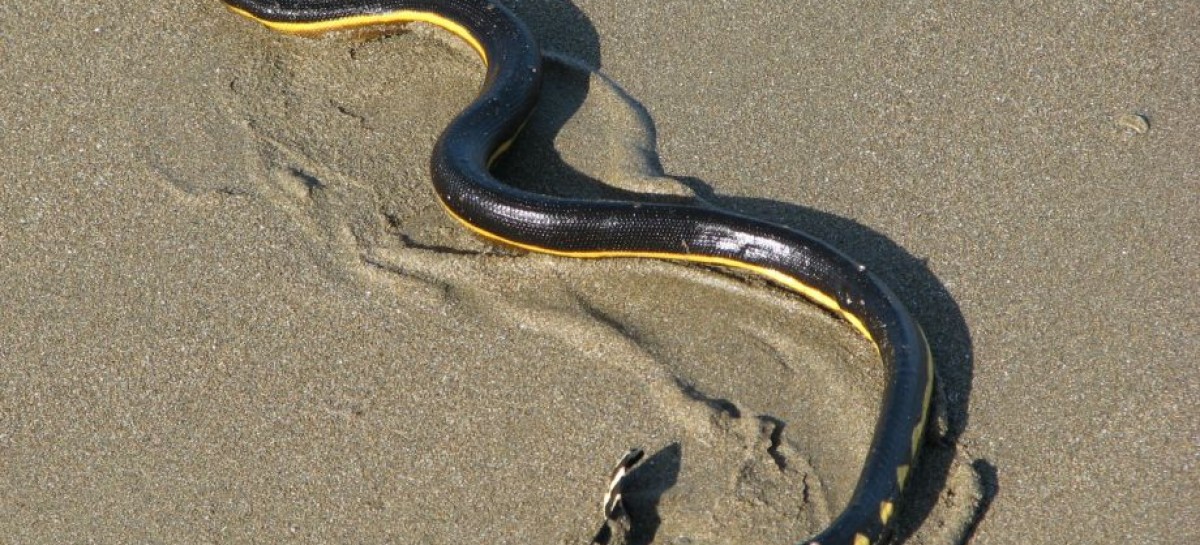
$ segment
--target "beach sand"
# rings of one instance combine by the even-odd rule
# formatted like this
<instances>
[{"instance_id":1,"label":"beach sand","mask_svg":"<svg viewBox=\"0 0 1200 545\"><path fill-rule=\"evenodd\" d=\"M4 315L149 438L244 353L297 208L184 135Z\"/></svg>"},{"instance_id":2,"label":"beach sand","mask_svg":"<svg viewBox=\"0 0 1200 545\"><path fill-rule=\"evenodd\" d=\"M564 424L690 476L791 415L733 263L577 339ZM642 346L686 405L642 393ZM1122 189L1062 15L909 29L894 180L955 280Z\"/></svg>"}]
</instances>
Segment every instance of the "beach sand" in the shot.
<instances>
[{"instance_id":1,"label":"beach sand","mask_svg":"<svg viewBox=\"0 0 1200 545\"><path fill-rule=\"evenodd\" d=\"M209 0L158 6L104 0L70 8L51 2L8 2L0 11L0 433L0 543L240 542L585 543L597 529L608 470L626 448L642 446L649 456L629 480L634 544L795 543L826 525L853 492L885 378L868 342L819 308L758 280L707 268L644 260L577 261L514 253L476 239L442 213L428 184L427 161L438 132L476 92L483 73L471 50L442 31L417 25L384 37L310 40L273 34ZM1075 541L1192 543L1200 510L1200 296L1200 65L1200 4L1178 1L1115 7L1082 2L1042 8L970 4L836 7L753 0L694 2L512 0L550 54L540 110L496 171L514 186L592 198L633 191L702 201L809 231L871 267L901 295L928 332L938 366L940 411L896 528L906 543L1053 544Z\"/></svg>"}]
</instances>

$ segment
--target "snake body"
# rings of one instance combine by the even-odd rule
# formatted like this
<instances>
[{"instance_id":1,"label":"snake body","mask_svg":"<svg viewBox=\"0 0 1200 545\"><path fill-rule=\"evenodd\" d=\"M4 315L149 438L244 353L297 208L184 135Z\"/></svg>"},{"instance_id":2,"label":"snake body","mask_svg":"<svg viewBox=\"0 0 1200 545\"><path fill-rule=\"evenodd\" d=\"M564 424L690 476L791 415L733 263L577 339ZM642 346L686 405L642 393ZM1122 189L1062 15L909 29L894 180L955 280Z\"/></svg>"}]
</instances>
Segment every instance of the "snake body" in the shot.
<instances>
[{"instance_id":1,"label":"snake body","mask_svg":"<svg viewBox=\"0 0 1200 545\"><path fill-rule=\"evenodd\" d=\"M480 93L441 133L430 161L435 192L449 215L472 231L495 242L541 253L580 258L644 257L717 265L752 271L802 295L840 317L874 343L888 373L880 411L860 477L849 503L824 531L804 542L813 545L865 545L877 542L887 530L921 444L928 415L933 380L932 359L922 331L901 302L873 273L824 243L796 230L716 209L679 204L585 200L545 196L507 186L488 172L492 161L507 149L534 107L542 81L541 52L529 30L511 11L491 0L222 0L230 9L280 32L314 34L382 25L424 21L451 31L475 49L488 68Z\"/></svg>"}]
</instances>

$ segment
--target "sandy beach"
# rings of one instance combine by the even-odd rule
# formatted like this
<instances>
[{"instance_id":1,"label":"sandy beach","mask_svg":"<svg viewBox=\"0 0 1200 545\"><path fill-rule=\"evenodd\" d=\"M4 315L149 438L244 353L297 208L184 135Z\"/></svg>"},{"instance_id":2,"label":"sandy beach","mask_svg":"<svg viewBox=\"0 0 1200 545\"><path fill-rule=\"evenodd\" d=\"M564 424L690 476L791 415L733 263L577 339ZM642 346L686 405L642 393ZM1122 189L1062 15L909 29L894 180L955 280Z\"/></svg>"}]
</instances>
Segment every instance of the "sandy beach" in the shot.
<instances>
[{"instance_id":1,"label":"sandy beach","mask_svg":"<svg viewBox=\"0 0 1200 545\"><path fill-rule=\"evenodd\" d=\"M495 248L446 217L429 187L428 158L440 130L475 95L484 72L472 49L443 31L418 24L382 36L306 39L272 33L209 0L144 5L102 0L71 8L44 0L0 5L0 469L0 543L586 543L596 531L610 465L631 446L647 450L626 494L634 528L617 542L683 545L798 542L820 530L847 503L866 452L886 374L869 343L829 313L764 281L720 270L651 260L568 260ZM512 185L558 195L603 198L637 192L654 199L694 199L810 232L870 267L896 291L926 329L937 365L939 410L896 526L897 542L915 544L1191 543L1199 540L1200 396L1200 4L1180 0L1122 5L874 4L850 7L759 1L507 0L548 52L538 112L495 172Z\"/></svg>"}]
</instances>

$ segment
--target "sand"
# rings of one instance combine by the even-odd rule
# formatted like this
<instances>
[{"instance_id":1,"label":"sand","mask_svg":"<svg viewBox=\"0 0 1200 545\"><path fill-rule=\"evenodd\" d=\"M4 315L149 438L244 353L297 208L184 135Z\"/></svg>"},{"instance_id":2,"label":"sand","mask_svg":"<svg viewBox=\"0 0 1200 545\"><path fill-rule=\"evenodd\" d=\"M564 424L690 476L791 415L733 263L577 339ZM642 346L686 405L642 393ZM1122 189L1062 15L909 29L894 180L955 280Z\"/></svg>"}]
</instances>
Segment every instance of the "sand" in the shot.
<instances>
[{"instance_id":1,"label":"sand","mask_svg":"<svg viewBox=\"0 0 1200 545\"><path fill-rule=\"evenodd\" d=\"M584 543L594 534L609 466L630 446L646 448L649 458L631 479L632 543L793 543L818 530L847 501L865 451L884 375L866 342L824 311L762 282L714 270L652 261L575 261L512 253L475 239L442 214L428 186L427 157L441 127L472 97L482 73L470 50L438 30L420 27L368 40L284 38L233 16L214 0L172 4L9 2L0 10L0 381L0 543L210 542ZM1200 340L1200 94L1200 6L1181 1L1121 6L872 5L841 7L747 0L713 2L511 1L552 54L540 112L497 171L513 184L557 194L603 197L625 190L700 200L813 232L876 270L926 326L937 360L943 409L897 526L904 543L1047 544L1086 540L1157 543L1197 541L1200 498Z\"/></svg>"}]
</instances>

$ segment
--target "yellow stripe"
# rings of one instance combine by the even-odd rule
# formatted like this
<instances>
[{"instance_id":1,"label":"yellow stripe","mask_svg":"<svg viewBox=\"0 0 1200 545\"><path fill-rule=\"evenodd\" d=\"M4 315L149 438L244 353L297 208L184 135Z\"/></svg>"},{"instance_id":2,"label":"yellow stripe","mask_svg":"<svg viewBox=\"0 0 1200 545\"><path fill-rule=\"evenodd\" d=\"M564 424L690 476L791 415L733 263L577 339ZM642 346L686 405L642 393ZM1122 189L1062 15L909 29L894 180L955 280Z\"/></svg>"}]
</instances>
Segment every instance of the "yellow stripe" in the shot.
<instances>
[{"instance_id":1,"label":"yellow stripe","mask_svg":"<svg viewBox=\"0 0 1200 545\"><path fill-rule=\"evenodd\" d=\"M552 255L579 258L619 258L626 257L676 260L712 264L751 271L768 278L800 294L842 317L871 342L875 342L865 325L857 316L842 308L833 297L801 282L794 277L777 270L759 266L727 258L693 254L607 250L591 251L562 251L537 246L509 239L486 230L473 224L457 214L439 199L448 214L472 231L484 237L512 246L530 251Z\"/></svg>"},{"instance_id":2,"label":"yellow stripe","mask_svg":"<svg viewBox=\"0 0 1200 545\"><path fill-rule=\"evenodd\" d=\"M911 454L914 459L919 449L926 424L929 417L929 411L931 402L934 378L934 370L933 359L928 342L924 336L924 332L918 328L918 331L926 345L926 367L927 377L924 392L922 412L921 417L913 431L911 447Z\"/></svg>"},{"instance_id":3,"label":"yellow stripe","mask_svg":"<svg viewBox=\"0 0 1200 545\"><path fill-rule=\"evenodd\" d=\"M880 515L880 519L883 524L887 525L893 513L894 507L893 503L889 501L885 501L881 503Z\"/></svg>"},{"instance_id":4,"label":"yellow stripe","mask_svg":"<svg viewBox=\"0 0 1200 545\"><path fill-rule=\"evenodd\" d=\"M463 40L476 51L486 65L489 56L479 40L462 25L437 13L412 10L399 10L375 14L362 14L309 22L275 21L258 17L245 10L232 6L226 5L231 11L260 23L273 30L293 34L319 34L334 31L381 25L421 22L432 24L451 32Z\"/></svg>"},{"instance_id":5,"label":"yellow stripe","mask_svg":"<svg viewBox=\"0 0 1200 545\"><path fill-rule=\"evenodd\" d=\"M490 156L488 162L489 169L497 159L509 150L515 141L516 135L514 137L502 142ZM520 129L518 131L519 134Z\"/></svg>"},{"instance_id":6,"label":"yellow stripe","mask_svg":"<svg viewBox=\"0 0 1200 545\"><path fill-rule=\"evenodd\" d=\"M854 538L854 545L869 545L870 541L868 537L863 534L856 534Z\"/></svg>"}]
</instances>

